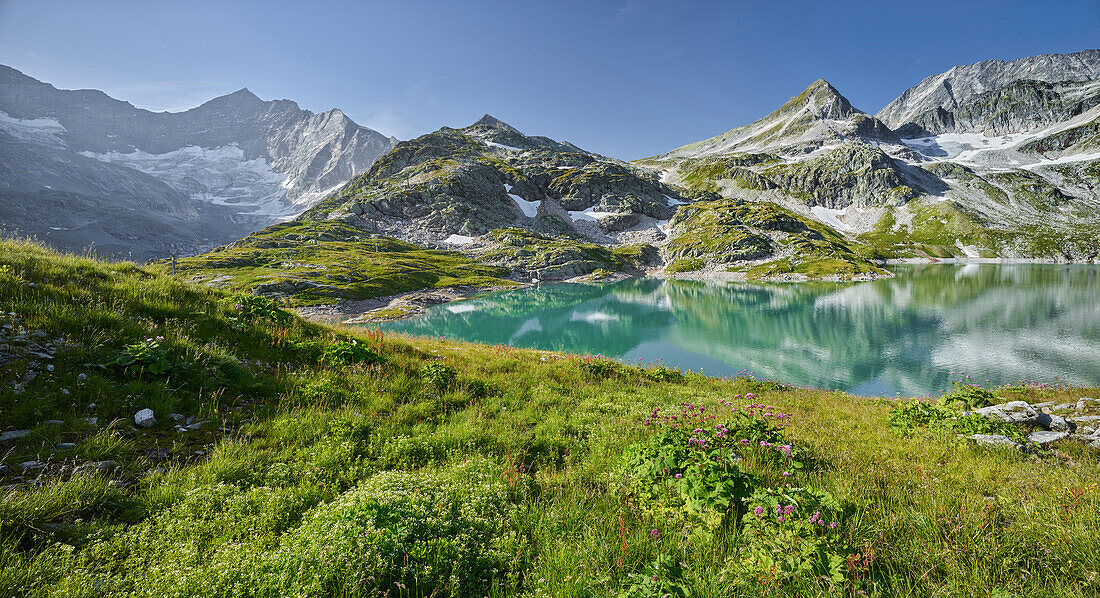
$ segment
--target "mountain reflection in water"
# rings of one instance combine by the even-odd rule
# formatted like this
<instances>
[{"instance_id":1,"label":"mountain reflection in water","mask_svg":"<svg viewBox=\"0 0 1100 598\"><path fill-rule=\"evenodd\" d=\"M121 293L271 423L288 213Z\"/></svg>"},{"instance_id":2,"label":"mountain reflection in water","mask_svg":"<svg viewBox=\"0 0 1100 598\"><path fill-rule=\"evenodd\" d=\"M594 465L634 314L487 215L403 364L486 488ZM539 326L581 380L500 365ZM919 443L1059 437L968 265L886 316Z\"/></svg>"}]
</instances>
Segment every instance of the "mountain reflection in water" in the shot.
<instances>
[{"instance_id":1,"label":"mountain reflection in water","mask_svg":"<svg viewBox=\"0 0 1100 598\"><path fill-rule=\"evenodd\" d=\"M1003 383L1028 379L1084 385L1100 385L1100 266L1035 264L897 265L897 278L861 283L801 283L781 284L715 283L639 278L604 285L560 284L490 294L467 301L431 307L420 317L379 326L384 330L480 342L603 355L626 361L656 362L715 375L729 375L747 369L759 378L772 378L802 386L840 389L858 394L918 396L949 390L953 372L965 372L980 382Z\"/></svg>"}]
</instances>

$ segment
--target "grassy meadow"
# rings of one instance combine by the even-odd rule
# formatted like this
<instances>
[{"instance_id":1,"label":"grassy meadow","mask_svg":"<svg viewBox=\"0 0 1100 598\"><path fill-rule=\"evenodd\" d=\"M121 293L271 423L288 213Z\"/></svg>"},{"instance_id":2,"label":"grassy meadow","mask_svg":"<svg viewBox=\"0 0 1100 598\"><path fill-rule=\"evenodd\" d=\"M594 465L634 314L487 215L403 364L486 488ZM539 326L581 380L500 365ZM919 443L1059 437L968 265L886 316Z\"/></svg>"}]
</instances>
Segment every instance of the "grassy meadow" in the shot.
<instances>
[{"instance_id":1,"label":"grassy meadow","mask_svg":"<svg viewBox=\"0 0 1100 598\"><path fill-rule=\"evenodd\" d=\"M307 323L266 300L182 282L150 267L65 256L29 243L0 242L0 432L26 431L0 441L0 596L296 596L697 596L1025 596L1069 598L1100 595L1100 452L1068 439L1046 452L979 447L958 438L955 417L935 425L898 418L898 403L745 378L719 379L657 367L632 367L593 357L393 335ZM1029 385L992 389L992 399L1073 402L1098 390ZM151 408L158 423L139 428L133 415ZM951 400L939 402L938 413L957 408Z\"/></svg>"}]
</instances>

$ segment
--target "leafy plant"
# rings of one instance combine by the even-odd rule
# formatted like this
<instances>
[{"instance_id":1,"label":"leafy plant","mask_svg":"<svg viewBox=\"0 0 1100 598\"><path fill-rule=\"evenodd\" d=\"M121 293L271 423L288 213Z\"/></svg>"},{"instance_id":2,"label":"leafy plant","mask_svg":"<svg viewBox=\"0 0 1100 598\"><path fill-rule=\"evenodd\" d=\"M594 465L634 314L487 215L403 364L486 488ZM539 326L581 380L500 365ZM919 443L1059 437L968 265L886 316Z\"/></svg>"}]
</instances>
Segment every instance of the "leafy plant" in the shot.
<instances>
[{"instance_id":1,"label":"leafy plant","mask_svg":"<svg viewBox=\"0 0 1100 598\"><path fill-rule=\"evenodd\" d=\"M617 594L621 598L687 598L690 594L684 576L683 566L677 559L670 555L661 552L652 563L648 564L643 572L630 574L630 583Z\"/></svg>"},{"instance_id":2,"label":"leafy plant","mask_svg":"<svg viewBox=\"0 0 1100 598\"><path fill-rule=\"evenodd\" d=\"M364 344L354 340L340 341L326 347L322 350L321 363L325 365L349 365L359 363L379 363L385 361L383 357L373 351Z\"/></svg>"},{"instance_id":3,"label":"leafy plant","mask_svg":"<svg viewBox=\"0 0 1100 598\"><path fill-rule=\"evenodd\" d=\"M622 366L617 362L597 357L584 357L580 362L580 366L587 376L595 380L602 380L610 378L618 374Z\"/></svg>"},{"instance_id":4,"label":"leafy plant","mask_svg":"<svg viewBox=\"0 0 1100 598\"><path fill-rule=\"evenodd\" d=\"M738 560L731 565L745 577L769 576L779 582L799 578L826 578L836 585L844 581L847 569L845 555L849 552L838 531L841 509L834 497L826 491L809 488L781 487L757 489L748 500L747 511L742 518L742 543L738 552Z\"/></svg>"},{"instance_id":5,"label":"leafy plant","mask_svg":"<svg viewBox=\"0 0 1100 598\"><path fill-rule=\"evenodd\" d=\"M113 359L104 365L108 367L114 367L124 370L130 370L134 369L153 374L163 374L177 367L178 363L170 359L168 349L161 344L165 340L161 335L154 337L148 337L139 342L128 345Z\"/></svg>"},{"instance_id":6,"label":"leafy plant","mask_svg":"<svg viewBox=\"0 0 1100 598\"><path fill-rule=\"evenodd\" d=\"M430 362L421 366L419 370L421 378L439 390L445 390L454 384L457 378L457 370L449 365L436 362Z\"/></svg>"},{"instance_id":7,"label":"leafy plant","mask_svg":"<svg viewBox=\"0 0 1100 598\"><path fill-rule=\"evenodd\" d=\"M279 323L288 322L291 318L291 314L279 308L278 304L272 299L256 295L242 295L234 296L234 309L240 314L240 318L247 321L260 320L267 320Z\"/></svg>"}]
</instances>

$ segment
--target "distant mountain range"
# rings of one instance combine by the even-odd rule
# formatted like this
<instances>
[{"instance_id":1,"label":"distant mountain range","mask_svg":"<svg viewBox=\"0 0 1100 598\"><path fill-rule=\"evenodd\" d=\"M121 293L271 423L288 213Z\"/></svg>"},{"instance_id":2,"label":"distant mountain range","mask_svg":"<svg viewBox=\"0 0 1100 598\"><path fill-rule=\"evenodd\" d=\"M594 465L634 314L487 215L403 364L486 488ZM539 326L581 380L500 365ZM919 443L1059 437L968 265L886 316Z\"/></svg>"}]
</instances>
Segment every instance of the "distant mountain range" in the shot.
<instances>
[{"instance_id":1,"label":"distant mountain range","mask_svg":"<svg viewBox=\"0 0 1100 598\"><path fill-rule=\"evenodd\" d=\"M62 92L7 68L0 79L0 184L2 221L78 247L80 239L109 238L121 249L144 245L147 255L164 255L164 247L236 238L278 218L297 215L292 234L321 252L370 238L393 237L413 247L454 250L479 263L508 268L515 277L566 278L604 270L666 267L666 271L721 270L764 278L881 275L873 262L885 259L996 257L1063 261L1096 260L1100 246L1100 49L1077 53L975 63L926 78L874 115L855 108L835 87L820 79L762 119L654 157L627 163L544 137L527 135L490 115L462 129L447 128L401 143L354 124L337 110L315 116L289 101L263 102L244 89L183 113L149 113L94 91ZM239 284L282 289L315 288L309 278L326 267L295 258L296 245L280 224L231 245L249 256L195 262L220 264L217 279L232 285L234 263L249 267ZM329 276L325 296L340 297L340 281ZM110 228L113 217L131 224Z\"/></svg>"},{"instance_id":2,"label":"distant mountain range","mask_svg":"<svg viewBox=\"0 0 1100 598\"><path fill-rule=\"evenodd\" d=\"M78 251L90 246L100 254L141 259L197 250L233 240L281 218L292 217L368 167L397 141L353 122L338 109L315 115L289 100L263 101L246 89L211 100L193 109L176 113L146 111L95 90L62 91L11 68L0 66L0 223L7 230L35 236L58 247Z\"/></svg>"}]
</instances>

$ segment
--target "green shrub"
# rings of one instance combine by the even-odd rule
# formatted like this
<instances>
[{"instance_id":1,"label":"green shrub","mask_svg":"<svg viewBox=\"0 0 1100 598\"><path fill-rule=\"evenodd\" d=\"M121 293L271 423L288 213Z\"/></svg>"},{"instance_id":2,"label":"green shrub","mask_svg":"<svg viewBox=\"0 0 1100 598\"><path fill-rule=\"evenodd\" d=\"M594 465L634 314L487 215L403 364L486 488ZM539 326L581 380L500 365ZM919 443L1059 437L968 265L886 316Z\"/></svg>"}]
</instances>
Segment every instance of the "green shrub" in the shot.
<instances>
[{"instance_id":1,"label":"green shrub","mask_svg":"<svg viewBox=\"0 0 1100 598\"><path fill-rule=\"evenodd\" d=\"M421 378L432 386L441 391L449 388L454 384L457 379L457 370L451 366L436 362L431 362L421 366L419 370Z\"/></svg>"},{"instance_id":2,"label":"green shrub","mask_svg":"<svg viewBox=\"0 0 1100 598\"><path fill-rule=\"evenodd\" d=\"M161 344L165 337L157 336L146 338L139 342L128 345L113 359L105 364L105 366L127 371L147 372L153 374L164 374L184 365L169 358L169 350Z\"/></svg>"},{"instance_id":3,"label":"green shrub","mask_svg":"<svg viewBox=\"0 0 1100 598\"><path fill-rule=\"evenodd\" d=\"M267 320L279 323L287 322L292 318L291 314L279 308L278 304L272 299L256 295L242 295L233 297L234 310L238 312L240 318L245 321L260 320Z\"/></svg>"},{"instance_id":4,"label":"green shrub","mask_svg":"<svg viewBox=\"0 0 1100 598\"><path fill-rule=\"evenodd\" d=\"M597 357L584 357L580 362L580 368L587 376L594 380L603 380L618 375L622 367L621 363Z\"/></svg>"},{"instance_id":5,"label":"green shrub","mask_svg":"<svg viewBox=\"0 0 1100 598\"><path fill-rule=\"evenodd\" d=\"M304 597L342 595L382 595L396 587L404 587L408 595L486 596L496 587L515 587L525 556L523 542L508 526L512 509L506 484L501 477L499 467L484 461L473 461L452 469L436 472L382 472L370 478L329 505L319 508L301 527L286 538L273 558L278 586L283 594Z\"/></svg>"},{"instance_id":6,"label":"green shrub","mask_svg":"<svg viewBox=\"0 0 1100 598\"><path fill-rule=\"evenodd\" d=\"M991 405L994 398L993 393L977 385L962 384L956 383L954 390L944 395L939 399L939 403L965 410L971 410Z\"/></svg>"},{"instance_id":7,"label":"green shrub","mask_svg":"<svg viewBox=\"0 0 1100 598\"><path fill-rule=\"evenodd\" d=\"M846 556L849 552L838 530L841 514L840 506L830 493L813 488L781 487L757 489L748 500L747 511L742 518L742 539L735 561L730 565L744 580L766 576L777 582L824 578L836 584L843 582L846 575Z\"/></svg>"},{"instance_id":8,"label":"green shrub","mask_svg":"<svg viewBox=\"0 0 1100 598\"><path fill-rule=\"evenodd\" d=\"M350 365L360 363L380 363L385 359L363 344L354 339L350 341L340 341L324 348L321 357L321 363L330 366Z\"/></svg>"}]
</instances>

